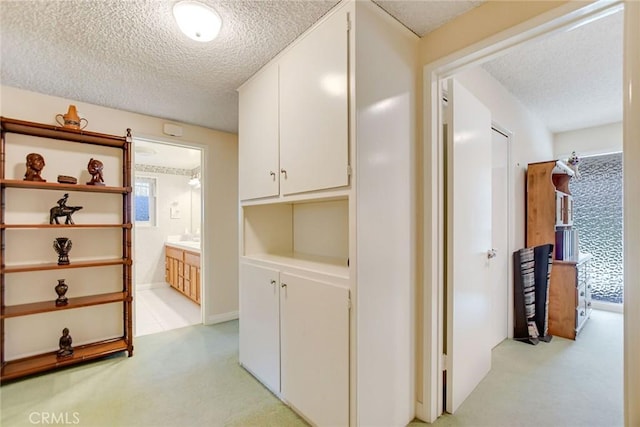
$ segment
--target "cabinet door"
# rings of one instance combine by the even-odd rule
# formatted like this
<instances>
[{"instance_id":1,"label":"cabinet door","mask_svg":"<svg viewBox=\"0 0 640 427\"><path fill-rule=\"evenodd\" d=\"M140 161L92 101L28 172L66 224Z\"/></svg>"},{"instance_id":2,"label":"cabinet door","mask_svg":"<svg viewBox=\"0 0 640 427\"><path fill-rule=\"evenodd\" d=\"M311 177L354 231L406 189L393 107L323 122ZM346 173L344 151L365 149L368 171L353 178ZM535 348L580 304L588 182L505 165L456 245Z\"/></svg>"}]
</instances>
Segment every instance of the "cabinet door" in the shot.
<instances>
[{"instance_id":1,"label":"cabinet door","mask_svg":"<svg viewBox=\"0 0 640 427\"><path fill-rule=\"evenodd\" d=\"M345 426L349 424L349 295L347 289L289 274L281 273L281 342L282 392L283 398L315 424L321 426Z\"/></svg>"},{"instance_id":2,"label":"cabinet door","mask_svg":"<svg viewBox=\"0 0 640 427\"><path fill-rule=\"evenodd\" d=\"M271 65L263 70L244 86L240 89L239 96L239 195L241 200L251 199L279 195L278 124L278 65Z\"/></svg>"},{"instance_id":3,"label":"cabinet door","mask_svg":"<svg viewBox=\"0 0 640 427\"><path fill-rule=\"evenodd\" d=\"M278 271L272 269L259 267L248 264L240 264L240 311L239 334L239 362L269 388L277 394L280 390L280 357L279 300Z\"/></svg>"},{"instance_id":4,"label":"cabinet door","mask_svg":"<svg viewBox=\"0 0 640 427\"><path fill-rule=\"evenodd\" d=\"M283 195L348 185L348 37L346 12L335 14L298 42L280 61L280 167L287 173L280 173L280 188Z\"/></svg>"}]
</instances>

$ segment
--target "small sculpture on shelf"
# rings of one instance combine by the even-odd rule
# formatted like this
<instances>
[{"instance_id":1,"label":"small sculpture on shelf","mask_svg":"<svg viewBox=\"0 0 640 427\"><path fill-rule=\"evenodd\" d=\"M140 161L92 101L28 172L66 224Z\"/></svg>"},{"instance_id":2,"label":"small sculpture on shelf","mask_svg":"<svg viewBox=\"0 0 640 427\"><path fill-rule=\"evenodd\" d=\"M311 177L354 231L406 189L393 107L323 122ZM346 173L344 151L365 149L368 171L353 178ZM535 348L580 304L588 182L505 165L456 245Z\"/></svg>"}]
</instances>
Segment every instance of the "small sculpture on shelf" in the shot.
<instances>
[{"instance_id":1,"label":"small sculpture on shelf","mask_svg":"<svg viewBox=\"0 0 640 427\"><path fill-rule=\"evenodd\" d=\"M42 155L38 153L29 153L26 157L26 171L24 176L24 180L27 181L45 182L47 181L40 176L41 172L45 165L44 159Z\"/></svg>"},{"instance_id":2,"label":"small sculpture on shelf","mask_svg":"<svg viewBox=\"0 0 640 427\"><path fill-rule=\"evenodd\" d=\"M57 206L52 207L50 210L50 224L60 224L58 217L65 217L65 225L74 224L73 220L71 216L73 213L83 208L82 206L67 206L66 204L69 194L65 193L63 197L57 201Z\"/></svg>"},{"instance_id":3,"label":"small sculpture on shelf","mask_svg":"<svg viewBox=\"0 0 640 427\"><path fill-rule=\"evenodd\" d=\"M69 238L63 237L59 237L54 240L53 246L58 255L58 265L66 265L70 264L68 254L72 247L72 242Z\"/></svg>"},{"instance_id":4,"label":"small sculpture on shelf","mask_svg":"<svg viewBox=\"0 0 640 427\"><path fill-rule=\"evenodd\" d=\"M58 183L65 184L77 184L77 178L71 176L63 175L58 175L57 179Z\"/></svg>"},{"instance_id":5,"label":"small sculpture on shelf","mask_svg":"<svg viewBox=\"0 0 640 427\"><path fill-rule=\"evenodd\" d=\"M87 169L92 177L91 181L86 183L88 184L86 185L105 186L104 182L102 170L103 170L103 163L99 160L91 158L88 164Z\"/></svg>"},{"instance_id":6,"label":"small sculpture on shelf","mask_svg":"<svg viewBox=\"0 0 640 427\"><path fill-rule=\"evenodd\" d=\"M81 130L85 128L88 124L88 120L80 117L78 113L75 105L69 105L67 114L56 114L56 122L63 127L68 129Z\"/></svg>"},{"instance_id":7,"label":"small sculpture on shelf","mask_svg":"<svg viewBox=\"0 0 640 427\"><path fill-rule=\"evenodd\" d=\"M63 306L68 304L68 299L65 295L68 289L68 285L65 283L65 279L58 279L58 283L55 287L55 292L57 293L58 297L55 302L56 307L57 306Z\"/></svg>"},{"instance_id":8,"label":"small sculpture on shelf","mask_svg":"<svg viewBox=\"0 0 640 427\"><path fill-rule=\"evenodd\" d=\"M72 345L72 338L69 333L69 329L65 327L62 332L62 335L59 340L59 349L57 352L57 358L63 358L72 356L74 352Z\"/></svg>"},{"instance_id":9,"label":"small sculpture on shelf","mask_svg":"<svg viewBox=\"0 0 640 427\"><path fill-rule=\"evenodd\" d=\"M568 166L574 171L576 179L580 177L579 169L578 171L580 159L576 153L577 152L573 151L567 161Z\"/></svg>"}]
</instances>

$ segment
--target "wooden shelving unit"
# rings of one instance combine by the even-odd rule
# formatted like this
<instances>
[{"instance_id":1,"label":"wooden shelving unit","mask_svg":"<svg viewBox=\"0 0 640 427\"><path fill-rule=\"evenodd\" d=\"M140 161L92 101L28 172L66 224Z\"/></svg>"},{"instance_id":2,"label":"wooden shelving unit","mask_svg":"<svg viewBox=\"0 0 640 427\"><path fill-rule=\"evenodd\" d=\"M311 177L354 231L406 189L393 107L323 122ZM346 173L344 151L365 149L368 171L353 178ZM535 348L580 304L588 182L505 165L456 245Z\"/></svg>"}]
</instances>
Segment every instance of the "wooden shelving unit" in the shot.
<instances>
[{"instance_id":1,"label":"wooden shelving unit","mask_svg":"<svg viewBox=\"0 0 640 427\"><path fill-rule=\"evenodd\" d=\"M109 355L115 353L123 351L131 351L131 346L129 340L123 339L108 340L81 346L74 347L74 352L73 356L66 358L58 358L55 352L46 353L35 356L3 363L2 370L2 380L4 381L19 378L34 373L63 367Z\"/></svg>"},{"instance_id":2,"label":"wooden shelving unit","mask_svg":"<svg viewBox=\"0 0 640 427\"><path fill-rule=\"evenodd\" d=\"M95 186L80 184L63 184L52 182L39 182L15 180L9 180L1 179L0 186L8 188L18 188L39 189L48 190L71 191L93 192L100 193L116 193L125 194L131 192L131 187L119 187L99 186Z\"/></svg>"},{"instance_id":3,"label":"wooden shelving unit","mask_svg":"<svg viewBox=\"0 0 640 427\"><path fill-rule=\"evenodd\" d=\"M553 161L529 164L527 169L526 238L526 247L533 247L546 244L556 244L556 229L566 227L570 227L572 223L571 214L566 210L558 210L557 201L557 193L570 198L569 185L573 172L560 162ZM574 259L566 260L556 259L554 247L549 287L548 322L549 334L575 340L591 312L591 296L588 270L590 261L590 255L582 254Z\"/></svg>"},{"instance_id":4,"label":"wooden shelving unit","mask_svg":"<svg viewBox=\"0 0 640 427\"><path fill-rule=\"evenodd\" d=\"M132 279L131 238L132 227L131 210L131 132L127 129L127 135L122 137L60 127L1 117L0 189L2 197L2 208L0 212L0 233L2 250L1 261L1 295L2 301L0 310L1 348L1 369L0 380L4 381L101 357L118 352L127 351L129 356L133 356L132 301L131 283ZM122 157L122 186L96 186L80 184L62 184L54 182L37 182L6 178L6 137L11 133L83 144L89 144L117 149ZM13 332L5 328L5 319L22 317L43 313L59 312L114 303L122 304L123 329L121 337L103 340L75 347L71 357L57 357L56 351L5 361L5 338ZM40 263L5 265L6 233L15 230L42 230L63 228L88 230L93 229L120 229L122 234L122 254L121 258L74 261L66 266L55 263ZM6 188L19 189L19 197L29 197L29 190L46 190L62 192L76 192L118 194L122 196L122 223L54 224L5 223L5 210L11 203L6 194ZM122 265L122 291L95 294L69 298L65 306L56 306L54 299L47 301L36 301L23 304L7 305L5 298L5 275L42 271L56 271L68 269L95 268ZM73 330L73 324L63 325Z\"/></svg>"},{"instance_id":5,"label":"wooden shelving unit","mask_svg":"<svg viewBox=\"0 0 640 427\"><path fill-rule=\"evenodd\" d=\"M61 306L56 306L54 301L47 301L9 306L2 307L1 314L1 318L6 318L22 316L69 309L93 306L95 305L106 304L117 302L123 302L127 300L128 296L125 292L116 292L113 293L93 295L68 299L68 304Z\"/></svg>"},{"instance_id":6,"label":"wooden shelving unit","mask_svg":"<svg viewBox=\"0 0 640 427\"><path fill-rule=\"evenodd\" d=\"M35 271L56 270L83 268L109 266L123 264L131 263L125 259L120 258L118 259L83 261L76 261L70 264L64 265L59 265L56 263L30 264L10 266L2 267L2 274L11 273L15 273Z\"/></svg>"},{"instance_id":7,"label":"wooden shelving unit","mask_svg":"<svg viewBox=\"0 0 640 427\"><path fill-rule=\"evenodd\" d=\"M49 229L72 228L126 228L131 229L133 224L1 224L0 228L7 229Z\"/></svg>"}]
</instances>

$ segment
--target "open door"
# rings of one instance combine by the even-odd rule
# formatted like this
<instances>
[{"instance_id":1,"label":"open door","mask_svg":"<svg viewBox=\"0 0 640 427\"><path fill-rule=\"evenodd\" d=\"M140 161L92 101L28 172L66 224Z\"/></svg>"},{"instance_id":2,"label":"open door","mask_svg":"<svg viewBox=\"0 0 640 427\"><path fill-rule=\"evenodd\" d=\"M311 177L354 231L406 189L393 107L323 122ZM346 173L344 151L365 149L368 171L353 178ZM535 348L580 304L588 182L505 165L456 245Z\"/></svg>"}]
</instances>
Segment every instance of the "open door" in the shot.
<instances>
[{"instance_id":1,"label":"open door","mask_svg":"<svg viewBox=\"0 0 640 427\"><path fill-rule=\"evenodd\" d=\"M452 78L448 83L448 104L446 112L447 129L446 166L447 229L446 248L446 300L445 351L447 356L446 377L446 399L445 410L453 414L490 370L492 342L487 331L491 328L491 288L489 284L490 264L492 256L492 190L492 143L490 111L468 91Z\"/></svg>"}]
</instances>

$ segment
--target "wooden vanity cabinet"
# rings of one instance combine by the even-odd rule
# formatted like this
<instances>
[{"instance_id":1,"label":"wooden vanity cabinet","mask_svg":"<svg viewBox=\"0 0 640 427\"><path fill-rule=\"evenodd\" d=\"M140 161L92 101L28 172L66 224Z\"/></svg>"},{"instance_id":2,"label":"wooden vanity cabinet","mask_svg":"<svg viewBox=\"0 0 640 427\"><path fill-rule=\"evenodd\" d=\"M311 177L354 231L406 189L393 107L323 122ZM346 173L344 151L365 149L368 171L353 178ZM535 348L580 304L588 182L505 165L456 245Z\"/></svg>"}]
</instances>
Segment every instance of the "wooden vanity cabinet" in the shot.
<instances>
[{"instance_id":1,"label":"wooden vanity cabinet","mask_svg":"<svg viewBox=\"0 0 640 427\"><path fill-rule=\"evenodd\" d=\"M196 303L200 305L200 254L196 252L191 251L170 246L165 246L165 280L172 287Z\"/></svg>"}]
</instances>

